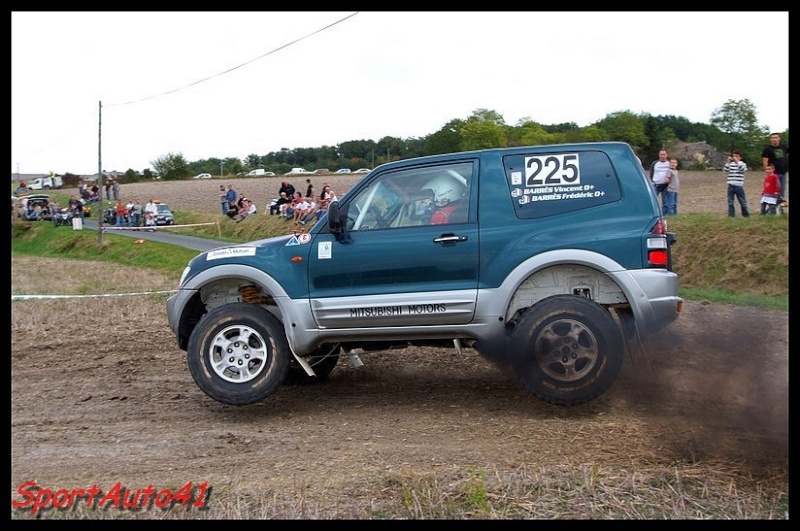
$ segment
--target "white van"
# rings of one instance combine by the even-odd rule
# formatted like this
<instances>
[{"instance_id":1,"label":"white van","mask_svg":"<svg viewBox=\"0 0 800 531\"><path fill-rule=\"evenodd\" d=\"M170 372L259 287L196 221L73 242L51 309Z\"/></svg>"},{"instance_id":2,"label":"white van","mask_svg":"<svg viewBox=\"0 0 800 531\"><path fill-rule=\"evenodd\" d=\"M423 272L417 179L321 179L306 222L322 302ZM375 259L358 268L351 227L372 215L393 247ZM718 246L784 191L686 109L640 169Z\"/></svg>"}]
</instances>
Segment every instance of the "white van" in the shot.
<instances>
[{"instance_id":1,"label":"white van","mask_svg":"<svg viewBox=\"0 0 800 531\"><path fill-rule=\"evenodd\" d=\"M250 171L247 175L250 176L262 176L266 174L265 169L255 169Z\"/></svg>"},{"instance_id":2,"label":"white van","mask_svg":"<svg viewBox=\"0 0 800 531\"><path fill-rule=\"evenodd\" d=\"M302 174L307 174L312 173L303 168L292 168L290 171L283 175Z\"/></svg>"}]
</instances>

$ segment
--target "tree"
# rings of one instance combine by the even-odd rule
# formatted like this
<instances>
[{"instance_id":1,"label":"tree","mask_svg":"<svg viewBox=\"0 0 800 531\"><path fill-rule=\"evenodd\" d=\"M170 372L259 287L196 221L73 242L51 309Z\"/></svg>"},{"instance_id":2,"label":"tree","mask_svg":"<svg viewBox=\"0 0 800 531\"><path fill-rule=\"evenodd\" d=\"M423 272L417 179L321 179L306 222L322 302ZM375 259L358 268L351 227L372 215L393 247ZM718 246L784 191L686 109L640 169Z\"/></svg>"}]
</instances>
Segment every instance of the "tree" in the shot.
<instances>
[{"instance_id":1,"label":"tree","mask_svg":"<svg viewBox=\"0 0 800 531\"><path fill-rule=\"evenodd\" d=\"M635 148L649 145L649 139L645 132L644 123L642 119L630 111L621 111L609 114L604 118L595 124L609 135L610 140L626 142Z\"/></svg>"},{"instance_id":2,"label":"tree","mask_svg":"<svg viewBox=\"0 0 800 531\"><path fill-rule=\"evenodd\" d=\"M424 142L423 155L431 155L454 152L458 152L461 139L459 131L464 124L464 120L458 119L454 119L445 124L441 129L431 134L424 137Z\"/></svg>"},{"instance_id":3,"label":"tree","mask_svg":"<svg viewBox=\"0 0 800 531\"><path fill-rule=\"evenodd\" d=\"M189 165L184 156L179 153L169 153L151 162L151 166L163 180L179 180L185 178L190 174Z\"/></svg>"},{"instance_id":4,"label":"tree","mask_svg":"<svg viewBox=\"0 0 800 531\"><path fill-rule=\"evenodd\" d=\"M728 100L721 107L714 110L711 115L710 123L728 136L730 151L737 149L741 151L744 159L750 163L759 157L758 150L763 138L767 133L766 129L758 126L755 107L747 98L742 100Z\"/></svg>"},{"instance_id":5,"label":"tree","mask_svg":"<svg viewBox=\"0 0 800 531\"><path fill-rule=\"evenodd\" d=\"M459 146L461 151L465 151L490 148L506 147L507 143L506 132L507 127L502 116L497 112L484 109L476 109L462 126L459 131L461 139Z\"/></svg>"}]
</instances>

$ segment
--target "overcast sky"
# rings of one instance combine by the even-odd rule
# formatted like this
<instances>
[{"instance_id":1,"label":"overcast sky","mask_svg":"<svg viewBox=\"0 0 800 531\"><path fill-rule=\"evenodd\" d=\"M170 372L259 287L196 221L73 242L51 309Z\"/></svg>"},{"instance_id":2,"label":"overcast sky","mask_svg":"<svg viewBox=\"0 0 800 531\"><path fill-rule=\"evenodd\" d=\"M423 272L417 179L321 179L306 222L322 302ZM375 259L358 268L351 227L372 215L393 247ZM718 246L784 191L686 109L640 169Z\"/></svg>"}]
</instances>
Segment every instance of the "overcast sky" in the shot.
<instances>
[{"instance_id":1,"label":"overcast sky","mask_svg":"<svg viewBox=\"0 0 800 531\"><path fill-rule=\"evenodd\" d=\"M103 170L143 170L168 153L180 153L189 161L265 154L285 148L332 146L349 140L421 137L435 132L452 119L465 119L479 108L497 111L510 126L527 117L544 125L572 122L585 127L617 111L682 116L693 122L709 123L711 113L727 101L749 99L755 106L759 124L777 132L788 129L788 12L720 12L12 12L11 75L12 87L11 172L96 174L100 158Z\"/></svg>"}]
</instances>

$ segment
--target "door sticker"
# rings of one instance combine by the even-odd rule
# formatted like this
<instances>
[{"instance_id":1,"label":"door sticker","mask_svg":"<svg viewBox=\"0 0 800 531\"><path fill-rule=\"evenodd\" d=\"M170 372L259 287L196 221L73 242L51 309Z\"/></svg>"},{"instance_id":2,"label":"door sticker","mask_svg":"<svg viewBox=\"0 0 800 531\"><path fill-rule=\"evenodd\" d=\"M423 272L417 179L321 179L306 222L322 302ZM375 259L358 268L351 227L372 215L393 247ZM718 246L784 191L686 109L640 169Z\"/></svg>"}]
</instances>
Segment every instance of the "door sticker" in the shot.
<instances>
[{"instance_id":1,"label":"door sticker","mask_svg":"<svg viewBox=\"0 0 800 531\"><path fill-rule=\"evenodd\" d=\"M332 242L328 241L319 242L318 249L318 259L330 259L332 256Z\"/></svg>"}]
</instances>

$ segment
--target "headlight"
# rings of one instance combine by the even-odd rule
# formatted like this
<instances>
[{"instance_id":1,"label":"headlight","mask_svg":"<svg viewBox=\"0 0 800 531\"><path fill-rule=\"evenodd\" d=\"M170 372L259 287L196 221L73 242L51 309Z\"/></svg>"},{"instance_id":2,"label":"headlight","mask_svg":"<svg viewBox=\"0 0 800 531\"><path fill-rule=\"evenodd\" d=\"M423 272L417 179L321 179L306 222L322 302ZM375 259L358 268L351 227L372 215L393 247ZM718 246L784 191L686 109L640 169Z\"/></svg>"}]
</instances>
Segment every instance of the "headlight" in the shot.
<instances>
[{"instance_id":1,"label":"headlight","mask_svg":"<svg viewBox=\"0 0 800 531\"><path fill-rule=\"evenodd\" d=\"M184 269L181 275L179 283L179 287L180 289L183 285L185 280L191 268L187 265Z\"/></svg>"}]
</instances>

